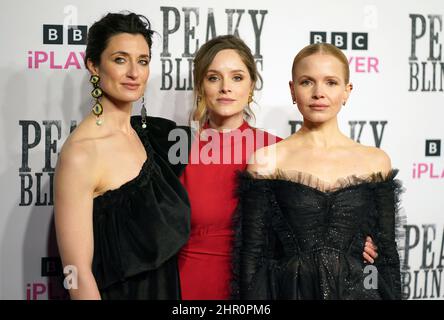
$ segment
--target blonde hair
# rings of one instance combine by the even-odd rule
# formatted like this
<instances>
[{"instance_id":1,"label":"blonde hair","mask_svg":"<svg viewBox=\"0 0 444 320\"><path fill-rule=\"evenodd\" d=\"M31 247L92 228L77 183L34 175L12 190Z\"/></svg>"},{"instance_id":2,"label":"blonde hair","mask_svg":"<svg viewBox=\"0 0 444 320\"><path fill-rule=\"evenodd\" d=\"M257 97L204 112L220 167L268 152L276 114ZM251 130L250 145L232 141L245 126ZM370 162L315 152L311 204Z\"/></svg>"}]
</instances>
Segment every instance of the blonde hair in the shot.
<instances>
[{"instance_id":1,"label":"blonde hair","mask_svg":"<svg viewBox=\"0 0 444 320\"><path fill-rule=\"evenodd\" d=\"M202 127L208 119L208 112L205 99L203 87L203 82L208 69L216 55L222 50L231 49L236 51L247 68L254 87L257 80L262 78L261 77L258 72L255 61L250 49L243 40L233 35L224 35L213 38L200 47L195 56L194 61L193 77L194 79L194 109L191 115L191 120L199 122L199 126ZM244 109L244 116L247 121L255 117L249 106Z\"/></svg>"},{"instance_id":2,"label":"blonde hair","mask_svg":"<svg viewBox=\"0 0 444 320\"><path fill-rule=\"evenodd\" d=\"M340 61L343 66L344 74L345 84L348 84L350 80L350 74L349 63L347 58L343 52L335 46L331 44L327 43L316 43L307 46L300 50L294 59L292 69L292 77L294 78L295 73L297 65L301 60L307 57L318 53L331 55L335 57Z\"/></svg>"}]
</instances>

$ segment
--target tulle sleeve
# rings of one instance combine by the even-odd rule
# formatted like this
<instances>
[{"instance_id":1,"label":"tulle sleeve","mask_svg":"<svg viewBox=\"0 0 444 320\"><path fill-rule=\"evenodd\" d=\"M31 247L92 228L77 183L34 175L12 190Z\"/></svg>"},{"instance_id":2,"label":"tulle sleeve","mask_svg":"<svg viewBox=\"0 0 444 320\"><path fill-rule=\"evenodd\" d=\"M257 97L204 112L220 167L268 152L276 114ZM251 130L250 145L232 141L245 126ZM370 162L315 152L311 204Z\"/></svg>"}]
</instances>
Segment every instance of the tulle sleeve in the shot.
<instances>
[{"instance_id":1,"label":"tulle sleeve","mask_svg":"<svg viewBox=\"0 0 444 320\"><path fill-rule=\"evenodd\" d=\"M401 283L399 249L397 243L402 235L401 227L405 218L401 218L399 210L400 196L402 189L401 182L393 177L397 175L397 170L393 170L384 180L374 184L376 211L377 216L373 234L375 242L378 248L379 255L375 261L375 265L378 271L378 287L383 299L401 299Z\"/></svg>"},{"instance_id":2,"label":"tulle sleeve","mask_svg":"<svg viewBox=\"0 0 444 320\"><path fill-rule=\"evenodd\" d=\"M264 179L254 179L248 172L238 173L238 189L239 203L235 217L235 240L233 258L233 278L232 295L234 299L271 299L273 295L273 286L275 283L271 278L271 269L274 240L271 224L271 211L272 211L268 181Z\"/></svg>"}]
</instances>

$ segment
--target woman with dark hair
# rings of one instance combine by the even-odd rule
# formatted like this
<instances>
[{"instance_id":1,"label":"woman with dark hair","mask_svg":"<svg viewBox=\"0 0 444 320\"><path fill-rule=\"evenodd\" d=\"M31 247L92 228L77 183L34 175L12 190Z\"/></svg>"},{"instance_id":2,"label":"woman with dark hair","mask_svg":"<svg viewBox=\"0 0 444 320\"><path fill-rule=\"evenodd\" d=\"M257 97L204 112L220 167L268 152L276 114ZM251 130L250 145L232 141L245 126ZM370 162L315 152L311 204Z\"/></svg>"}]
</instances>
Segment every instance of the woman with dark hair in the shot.
<instances>
[{"instance_id":1,"label":"woman with dark hair","mask_svg":"<svg viewBox=\"0 0 444 320\"><path fill-rule=\"evenodd\" d=\"M400 182L395 179L397 171L392 169L390 159L386 153L378 148L361 145L341 133L338 126L337 115L346 104L352 89L348 60L341 50L330 44L323 43L309 45L301 50L294 59L290 86L292 99L303 116L303 125L297 132L270 148L264 148L256 153L246 172L240 175L239 196L239 210L241 214L237 251L239 258L236 295L243 299L401 299L400 265L396 242L397 213L400 189ZM374 240L381 254L372 266L366 265L362 259L364 244L368 235Z\"/></svg>"},{"instance_id":2,"label":"woman with dark hair","mask_svg":"<svg viewBox=\"0 0 444 320\"><path fill-rule=\"evenodd\" d=\"M55 218L58 243L63 265L75 270L71 277L76 277L69 288L71 299L180 299L180 290L176 254L189 237L189 205L186 192L177 177L184 167L171 165L167 157L168 151L173 142L168 141L168 133L177 127L174 122L166 119L147 117L144 104L142 108L142 116L131 117L132 103L143 97L150 69L152 34L149 21L143 16L132 13L110 13L92 25L89 31L85 59L93 87L92 95L95 101L91 112L70 135L60 152L55 177Z\"/></svg>"}]
</instances>

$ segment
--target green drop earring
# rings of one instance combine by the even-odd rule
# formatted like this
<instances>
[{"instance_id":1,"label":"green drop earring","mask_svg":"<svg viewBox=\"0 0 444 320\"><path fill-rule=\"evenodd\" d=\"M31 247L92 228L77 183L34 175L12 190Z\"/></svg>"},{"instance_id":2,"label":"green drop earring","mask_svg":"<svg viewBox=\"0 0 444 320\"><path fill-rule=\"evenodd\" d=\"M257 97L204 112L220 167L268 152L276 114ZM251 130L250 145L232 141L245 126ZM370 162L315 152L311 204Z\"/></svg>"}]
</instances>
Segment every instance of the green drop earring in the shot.
<instances>
[{"instance_id":1,"label":"green drop earring","mask_svg":"<svg viewBox=\"0 0 444 320\"><path fill-rule=\"evenodd\" d=\"M100 102L100 98L103 94L103 90L99 87L100 77L97 75L92 75L90 79L90 83L91 82L93 86L93 90L91 92L92 97L95 99L94 105L93 105L92 110L93 114L96 116L96 123L98 126L102 125L103 121L100 117L103 113L103 108Z\"/></svg>"}]
</instances>

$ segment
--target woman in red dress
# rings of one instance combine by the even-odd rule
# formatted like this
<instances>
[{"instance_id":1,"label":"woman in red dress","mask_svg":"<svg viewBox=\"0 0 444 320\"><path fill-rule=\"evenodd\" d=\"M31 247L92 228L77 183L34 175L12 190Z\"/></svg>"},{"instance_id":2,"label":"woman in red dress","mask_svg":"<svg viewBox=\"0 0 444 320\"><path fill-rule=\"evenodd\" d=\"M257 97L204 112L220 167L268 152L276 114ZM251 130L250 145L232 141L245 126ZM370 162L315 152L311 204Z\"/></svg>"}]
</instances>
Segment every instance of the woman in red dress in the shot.
<instances>
[{"instance_id":1,"label":"woman in red dress","mask_svg":"<svg viewBox=\"0 0 444 320\"><path fill-rule=\"evenodd\" d=\"M259 77L254 59L248 46L240 39L234 36L229 35L215 38L203 45L196 54L194 62L194 81L196 108L192 116L199 129L190 154L189 163L180 179L187 190L192 210L190 239L179 254L179 267L183 299L228 299L230 295L231 271L231 256L233 236L232 220L237 203L235 192L235 182L236 172L246 168L249 157L256 149L276 142L281 139L262 131L251 127L247 121L252 115L249 105L253 99L254 86Z\"/></svg>"}]
</instances>

